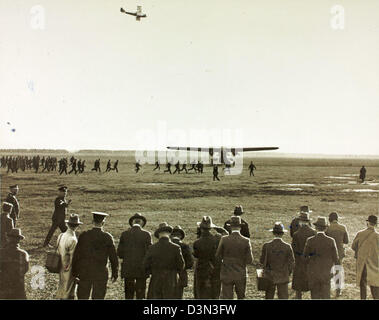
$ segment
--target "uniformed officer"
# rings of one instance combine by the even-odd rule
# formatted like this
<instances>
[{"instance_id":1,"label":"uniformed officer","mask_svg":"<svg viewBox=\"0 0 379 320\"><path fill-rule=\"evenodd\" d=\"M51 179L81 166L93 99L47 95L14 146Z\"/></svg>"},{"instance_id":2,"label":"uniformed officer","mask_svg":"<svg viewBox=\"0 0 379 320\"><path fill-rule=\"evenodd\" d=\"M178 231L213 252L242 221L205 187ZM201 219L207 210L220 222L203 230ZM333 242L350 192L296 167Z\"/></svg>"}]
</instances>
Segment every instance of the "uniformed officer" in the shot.
<instances>
[{"instance_id":1,"label":"uniformed officer","mask_svg":"<svg viewBox=\"0 0 379 320\"><path fill-rule=\"evenodd\" d=\"M16 221L19 219L20 209L19 201L18 201L17 197L16 197L19 191L19 187L16 183L16 185L11 185L10 188L10 192L7 197L5 201L6 202L11 203L13 206L10 216L11 217L13 221L14 227L16 227Z\"/></svg>"},{"instance_id":2,"label":"uniformed officer","mask_svg":"<svg viewBox=\"0 0 379 320\"><path fill-rule=\"evenodd\" d=\"M113 238L111 234L103 231L105 220L108 214L100 212L92 212L93 216L93 229L84 232L79 236L77 245L74 254L72 264L72 273L79 281L77 293L78 299L89 299L90 295L94 299L104 299L106 294L108 278L108 269L107 265L109 260L111 264L112 273L111 278L114 283L118 277L118 260Z\"/></svg>"},{"instance_id":3,"label":"uniformed officer","mask_svg":"<svg viewBox=\"0 0 379 320\"><path fill-rule=\"evenodd\" d=\"M71 200L66 200L67 193L68 189L66 186L63 186L58 189L59 190L59 194L54 203L55 208L54 211L52 218L52 224L50 229L47 235L43 245L44 247L48 246L51 239L56 229L59 227L62 233L67 231L67 227L65 221L67 211L67 207L71 204Z\"/></svg>"},{"instance_id":4,"label":"uniformed officer","mask_svg":"<svg viewBox=\"0 0 379 320\"><path fill-rule=\"evenodd\" d=\"M7 235L8 241L6 247L0 249L0 299L26 299L25 284L25 275L29 268L29 257L28 253L20 248L19 245L20 241L25 238L21 233L21 229L12 229Z\"/></svg>"},{"instance_id":5,"label":"uniformed officer","mask_svg":"<svg viewBox=\"0 0 379 320\"><path fill-rule=\"evenodd\" d=\"M11 203L3 202L2 212L1 217L1 222L0 231L1 235L0 242L0 247L5 247L7 239L6 238L6 234L11 231L14 227L13 222L9 215L12 210L13 206Z\"/></svg>"}]
</instances>

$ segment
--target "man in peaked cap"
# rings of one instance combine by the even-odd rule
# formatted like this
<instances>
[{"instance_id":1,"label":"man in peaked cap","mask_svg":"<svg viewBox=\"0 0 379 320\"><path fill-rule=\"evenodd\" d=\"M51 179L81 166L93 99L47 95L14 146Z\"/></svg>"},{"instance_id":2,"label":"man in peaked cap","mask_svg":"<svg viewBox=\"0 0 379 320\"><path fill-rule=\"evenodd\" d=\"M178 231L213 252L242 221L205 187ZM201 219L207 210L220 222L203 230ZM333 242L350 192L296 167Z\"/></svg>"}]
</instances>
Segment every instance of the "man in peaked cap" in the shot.
<instances>
[{"instance_id":1,"label":"man in peaked cap","mask_svg":"<svg viewBox=\"0 0 379 320\"><path fill-rule=\"evenodd\" d=\"M148 249L152 244L152 240L151 233L143 229L147 221L145 217L139 213L135 213L129 220L130 228L122 233L117 250L118 257L123 260L121 266L121 276L124 280L125 299L133 299L135 294L136 299L144 299L146 290L146 280L148 276L143 267L143 261Z\"/></svg>"},{"instance_id":2,"label":"man in peaked cap","mask_svg":"<svg viewBox=\"0 0 379 320\"><path fill-rule=\"evenodd\" d=\"M238 299L244 299L245 297L247 274L246 264L253 264L253 258L250 240L239 233L242 225L240 216L232 216L230 220L230 227L231 231L230 235L222 237L216 252L216 257L219 257L222 262L221 266L220 279L222 283L222 299L233 299L233 287L235 289Z\"/></svg>"},{"instance_id":3,"label":"man in peaked cap","mask_svg":"<svg viewBox=\"0 0 379 320\"><path fill-rule=\"evenodd\" d=\"M28 253L20 248L19 245L20 241L25 238L21 233L21 229L12 229L7 234L8 241L5 247L0 249L0 299L26 299L25 284L25 275L29 268L29 257Z\"/></svg>"},{"instance_id":4,"label":"man in peaked cap","mask_svg":"<svg viewBox=\"0 0 379 320\"><path fill-rule=\"evenodd\" d=\"M299 228L300 227L299 222L300 221L299 217L303 212L310 214L312 213L312 210L310 210L309 206L303 205L305 206L301 206L299 212L299 216L293 219L290 225L290 236L293 237L293 235ZM309 223L310 225L310 220Z\"/></svg>"},{"instance_id":5,"label":"man in peaked cap","mask_svg":"<svg viewBox=\"0 0 379 320\"><path fill-rule=\"evenodd\" d=\"M54 206L54 210L52 218L52 224L44 242L43 247L47 247L53 235L58 227L62 233L66 232L67 228L65 221L66 218L67 208L71 203L71 200L66 199L68 189L65 185L58 188L59 193L57 198L55 199Z\"/></svg>"},{"instance_id":6,"label":"man in peaked cap","mask_svg":"<svg viewBox=\"0 0 379 320\"><path fill-rule=\"evenodd\" d=\"M267 279L268 283L265 295L265 299L273 299L277 288L279 299L288 299L288 288L289 278L293 270L294 258L292 249L290 245L282 240L284 233L287 232L281 222L276 222L274 226L270 231L274 236L273 240L264 244L262 248L262 252L260 262L263 265L265 277Z\"/></svg>"},{"instance_id":7,"label":"man in peaked cap","mask_svg":"<svg viewBox=\"0 0 379 320\"><path fill-rule=\"evenodd\" d=\"M374 229L377 225L378 219L376 215L370 215L366 221L367 228L358 232L352 244L352 248L355 252L356 264L356 276L357 284L360 288L360 293L361 299L367 299L367 285L369 285L373 299L379 299L379 233Z\"/></svg>"},{"instance_id":8,"label":"man in peaked cap","mask_svg":"<svg viewBox=\"0 0 379 320\"><path fill-rule=\"evenodd\" d=\"M302 292L306 292L310 290L309 287L306 266L307 268L306 260L304 256L304 249L306 241L309 237L316 235L316 231L309 226L310 219L308 212L301 212L299 216L299 229L293 234L292 243L292 247L295 259L295 265L293 274L292 287L296 292L296 299L302 299Z\"/></svg>"},{"instance_id":9,"label":"man in peaked cap","mask_svg":"<svg viewBox=\"0 0 379 320\"><path fill-rule=\"evenodd\" d=\"M339 258L336 244L334 239L326 235L325 232L328 227L326 217L318 217L318 220L314 223L317 233L316 235L307 239L304 250L304 256L307 262L307 270L309 286L311 293L311 299L330 299L330 281L333 275L332 271L332 267L339 264Z\"/></svg>"},{"instance_id":10,"label":"man in peaked cap","mask_svg":"<svg viewBox=\"0 0 379 320\"><path fill-rule=\"evenodd\" d=\"M19 218L20 212L20 207L18 199L16 197L19 191L19 187L16 183L16 185L12 185L8 188L10 188L10 192L7 197L5 201L6 202L11 203L13 206L11 213L10 211L10 216L13 221L14 227L16 227L16 223Z\"/></svg>"},{"instance_id":11,"label":"man in peaked cap","mask_svg":"<svg viewBox=\"0 0 379 320\"><path fill-rule=\"evenodd\" d=\"M106 294L108 278L108 269L107 265L109 260L111 264L112 273L111 278L114 283L118 277L118 260L113 238L111 234L103 231L104 222L108 214L101 212L92 212L93 216L93 228L82 233L79 237L77 245L74 254L72 264L72 272L73 276L79 279L79 283L77 293L78 299L89 299L91 293L92 299L104 299Z\"/></svg>"},{"instance_id":12,"label":"man in peaked cap","mask_svg":"<svg viewBox=\"0 0 379 320\"><path fill-rule=\"evenodd\" d=\"M343 259L345 257L345 253L344 244L348 244L349 242L349 237L347 231L346 226L341 224L338 222L339 216L337 212L333 212L329 214L329 220L330 224L325 233L326 235L331 237L335 240L338 252L339 258L339 265L343 266L342 265ZM336 297L339 297L341 294L341 289L337 287L336 292Z\"/></svg>"},{"instance_id":13,"label":"man in peaked cap","mask_svg":"<svg viewBox=\"0 0 379 320\"><path fill-rule=\"evenodd\" d=\"M216 258L216 251L222 236L218 233L214 235L210 231L218 227L213 224L211 217L205 215L200 222L197 223L200 230L200 237L194 242L193 247L194 251L193 252L194 257L197 258L194 276L195 288L194 287L196 299L219 299L221 290L220 270L221 266L221 262L219 258Z\"/></svg>"},{"instance_id":14,"label":"man in peaked cap","mask_svg":"<svg viewBox=\"0 0 379 320\"><path fill-rule=\"evenodd\" d=\"M0 247L5 247L7 241L6 236L6 234L12 230L14 228L13 221L9 216L12 211L13 206L11 203L3 202L2 212L1 217L1 223L0 230L1 234L0 241Z\"/></svg>"},{"instance_id":15,"label":"man in peaked cap","mask_svg":"<svg viewBox=\"0 0 379 320\"><path fill-rule=\"evenodd\" d=\"M155 238L159 238L158 242L150 246L144 259L143 265L146 273L151 274L151 279L149 284L148 295L149 299L176 299L176 290L178 283L177 275L184 269L184 261L180 246L171 242L170 238L173 228L165 222L160 224L154 234Z\"/></svg>"},{"instance_id":16,"label":"man in peaked cap","mask_svg":"<svg viewBox=\"0 0 379 320\"><path fill-rule=\"evenodd\" d=\"M184 243L183 240L185 237L185 233L183 229L179 226L175 226L171 234L171 238L172 242L180 246L184 260L185 264L184 268L179 274L178 285L176 291L176 299L183 299L183 294L184 288L188 286L188 277L187 270L192 269L194 261L192 253L189 245Z\"/></svg>"},{"instance_id":17,"label":"man in peaked cap","mask_svg":"<svg viewBox=\"0 0 379 320\"><path fill-rule=\"evenodd\" d=\"M242 236L249 238L250 238L249 226L247 222L241 218L241 228L240 232ZM240 216L243 214L244 214L243 208L241 205L237 205L236 207L235 205L234 213L233 211L234 216ZM231 230L229 226L230 226L231 220L227 220L224 225L224 229L226 229L230 234L231 232Z\"/></svg>"}]
</instances>

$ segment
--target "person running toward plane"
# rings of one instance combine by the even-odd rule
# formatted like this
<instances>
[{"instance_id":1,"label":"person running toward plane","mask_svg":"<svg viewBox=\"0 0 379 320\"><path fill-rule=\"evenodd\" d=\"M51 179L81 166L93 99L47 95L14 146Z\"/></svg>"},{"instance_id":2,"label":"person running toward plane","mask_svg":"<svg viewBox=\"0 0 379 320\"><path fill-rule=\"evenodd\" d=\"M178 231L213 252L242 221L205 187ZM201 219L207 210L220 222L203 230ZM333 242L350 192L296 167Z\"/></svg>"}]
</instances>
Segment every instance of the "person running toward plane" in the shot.
<instances>
[{"instance_id":1,"label":"person running toward plane","mask_svg":"<svg viewBox=\"0 0 379 320\"><path fill-rule=\"evenodd\" d=\"M111 160L109 159L107 163L106 172L109 172L111 169Z\"/></svg>"},{"instance_id":2,"label":"person running toward plane","mask_svg":"<svg viewBox=\"0 0 379 320\"><path fill-rule=\"evenodd\" d=\"M214 165L213 170L213 181L215 181L217 179L219 182L220 180L218 176L218 166L216 165Z\"/></svg>"},{"instance_id":3,"label":"person running toward plane","mask_svg":"<svg viewBox=\"0 0 379 320\"><path fill-rule=\"evenodd\" d=\"M180 173L180 162L178 161L175 165L175 169L173 173L174 175L177 171L179 175Z\"/></svg>"},{"instance_id":4,"label":"person running toward plane","mask_svg":"<svg viewBox=\"0 0 379 320\"><path fill-rule=\"evenodd\" d=\"M249 168L250 172L250 176L254 176L254 170L256 170L256 166L252 163L254 162L252 160L251 162L248 168Z\"/></svg>"},{"instance_id":5,"label":"person running toward plane","mask_svg":"<svg viewBox=\"0 0 379 320\"><path fill-rule=\"evenodd\" d=\"M196 173L197 171L196 163L194 162L191 163L191 168L188 169L188 171L194 170Z\"/></svg>"},{"instance_id":6,"label":"person running toward plane","mask_svg":"<svg viewBox=\"0 0 379 320\"><path fill-rule=\"evenodd\" d=\"M110 170L115 170L118 174L118 164L119 160L116 160L112 169Z\"/></svg>"},{"instance_id":7,"label":"person running toward plane","mask_svg":"<svg viewBox=\"0 0 379 320\"><path fill-rule=\"evenodd\" d=\"M155 164L155 168L153 170L154 172L157 168L160 172L160 165L159 161L156 161Z\"/></svg>"},{"instance_id":8,"label":"person running toward plane","mask_svg":"<svg viewBox=\"0 0 379 320\"><path fill-rule=\"evenodd\" d=\"M186 162L184 162L182 166L182 167L183 168L178 171L183 171L183 170L187 173L188 173L187 166Z\"/></svg>"},{"instance_id":9,"label":"person running toward plane","mask_svg":"<svg viewBox=\"0 0 379 320\"><path fill-rule=\"evenodd\" d=\"M171 169L171 164L169 161L166 165L167 170L164 170L164 172L170 172L168 173L172 174Z\"/></svg>"},{"instance_id":10,"label":"person running toward plane","mask_svg":"<svg viewBox=\"0 0 379 320\"><path fill-rule=\"evenodd\" d=\"M138 173L138 172L142 166L141 165L139 161L140 160L138 160L135 165L135 172Z\"/></svg>"}]
</instances>

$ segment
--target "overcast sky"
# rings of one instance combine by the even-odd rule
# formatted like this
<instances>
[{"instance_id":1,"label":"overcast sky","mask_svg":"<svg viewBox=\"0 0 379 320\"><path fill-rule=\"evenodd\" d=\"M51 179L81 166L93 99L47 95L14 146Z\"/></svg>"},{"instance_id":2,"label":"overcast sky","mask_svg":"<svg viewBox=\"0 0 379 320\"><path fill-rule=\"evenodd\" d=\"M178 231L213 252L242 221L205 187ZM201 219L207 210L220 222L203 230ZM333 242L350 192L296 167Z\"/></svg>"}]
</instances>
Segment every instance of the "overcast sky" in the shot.
<instances>
[{"instance_id":1,"label":"overcast sky","mask_svg":"<svg viewBox=\"0 0 379 320\"><path fill-rule=\"evenodd\" d=\"M379 0L306 1L302 0L240 0L236 1L216 0L142 0L138 1L100 0L71 0L59 1L1 0L0 5L0 148L27 148L108 149L161 148L167 144L197 146L213 145L280 146L280 152L340 154L379 154ZM345 29L336 31L331 26L331 9L337 3L345 8ZM37 4L45 9L45 29L32 29L31 20L37 16L30 9ZM138 3L148 17L140 21L119 12L120 6L135 12ZM141 140L141 133L150 129L150 135ZM190 132L204 130L196 139ZM169 139L161 138L164 126ZM229 132L233 138L222 140Z\"/></svg>"}]
</instances>

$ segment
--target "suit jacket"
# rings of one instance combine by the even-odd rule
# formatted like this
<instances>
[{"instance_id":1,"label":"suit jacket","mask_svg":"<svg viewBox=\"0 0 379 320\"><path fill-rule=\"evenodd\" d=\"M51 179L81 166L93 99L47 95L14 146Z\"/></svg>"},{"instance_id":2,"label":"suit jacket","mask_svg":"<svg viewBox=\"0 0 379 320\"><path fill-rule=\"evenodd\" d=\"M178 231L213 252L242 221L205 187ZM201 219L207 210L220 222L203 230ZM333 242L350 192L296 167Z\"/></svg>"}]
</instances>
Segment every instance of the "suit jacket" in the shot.
<instances>
[{"instance_id":1,"label":"suit jacket","mask_svg":"<svg viewBox=\"0 0 379 320\"><path fill-rule=\"evenodd\" d=\"M222 237L217 250L216 256L220 258L222 262L221 267L220 277L221 281L225 281L242 280L247 278L247 271L246 264L252 264L253 258L250 240L242 235L238 232L232 232L230 235Z\"/></svg>"},{"instance_id":2,"label":"suit jacket","mask_svg":"<svg viewBox=\"0 0 379 320\"><path fill-rule=\"evenodd\" d=\"M260 263L264 265L264 270L265 278L271 281L275 284L288 283L289 281L289 277L292 272L294 263L294 257L292 249L290 245L281 239L275 239L271 241L264 244L262 248L262 252L260 260Z\"/></svg>"},{"instance_id":3,"label":"suit jacket","mask_svg":"<svg viewBox=\"0 0 379 320\"><path fill-rule=\"evenodd\" d=\"M307 271L307 262L304 256L304 250L305 244L308 238L316 235L316 231L307 225L305 225L293 234L292 243L292 248L294 253L295 261L295 266L293 274L292 287L294 290L305 291L309 291Z\"/></svg>"},{"instance_id":4,"label":"suit jacket","mask_svg":"<svg viewBox=\"0 0 379 320\"><path fill-rule=\"evenodd\" d=\"M108 280L108 270L107 266L109 258L111 264L112 276L116 276L118 273L118 259L112 235L103 231L101 228L95 228L84 232L79 236L77 245L74 254L72 263L73 275L77 277L81 280L102 281Z\"/></svg>"},{"instance_id":5,"label":"suit jacket","mask_svg":"<svg viewBox=\"0 0 379 320\"><path fill-rule=\"evenodd\" d=\"M65 221L67 209L68 205L69 205L65 198L65 197L58 196L55 200L54 205L54 212L52 218L53 221L59 223L61 223Z\"/></svg>"},{"instance_id":6,"label":"suit jacket","mask_svg":"<svg viewBox=\"0 0 379 320\"><path fill-rule=\"evenodd\" d=\"M150 246L143 261L145 272L152 275L149 285L148 294L148 299L173 299L176 297L177 275L184 269L184 260L179 246L173 243L167 237L161 237L158 242Z\"/></svg>"},{"instance_id":7,"label":"suit jacket","mask_svg":"<svg viewBox=\"0 0 379 320\"><path fill-rule=\"evenodd\" d=\"M129 229L121 234L119 244L117 250L118 257L123 260L121 268L121 274L122 278L142 278L146 277L143 266L143 260L149 247L152 245L152 238L150 232L146 231L139 226L134 226Z\"/></svg>"},{"instance_id":8,"label":"suit jacket","mask_svg":"<svg viewBox=\"0 0 379 320\"><path fill-rule=\"evenodd\" d=\"M331 270L333 266L339 264L339 259L336 244L334 239L326 235L322 232L318 232L315 236L307 239L306 244L304 250L304 255L306 259L307 263L307 269L308 279L310 287L316 282L328 282L332 278L332 274Z\"/></svg>"},{"instance_id":9,"label":"suit jacket","mask_svg":"<svg viewBox=\"0 0 379 320\"><path fill-rule=\"evenodd\" d=\"M176 238L172 238L172 242L180 246L184 261L185 265L183 270L179 273L179 285L185 288L188 284L188 277L187 270L192 268L194 263L194 261L192 253L190 248L189 245L188 245L184 243L180 240Z\"/></svg>"},{"instance_id":10,"label":"suit jacket","mask_svg":"<svg viewBox=\"0 0 379 320\"><path fill-rule=\"evenodd\" d=\"M341 259L345 257L345 253L344 244L348 244L349 240L348 234L346 228L347 227L343 225L338 223L338 221L333 221L328 228L325 233L326 235L331 237L335 240L340 260Z\"/></svg>"},{"instance_id":11,"label":"suit jacket","mask_svg":"<svg viewBox=\"0 0 379 320\"><path fill-rule=\"evenodd\" d=\"M11 193L9 193L5 201L6 202L11 203L13 206L12 210L10 214L10 217L17 220L19 218L19 214L20 208L18 200L15 195L14 195Z\"/></svg>"},{"instance_id":12,"label":"suit jacket","mask_svg":"<svg viewBox=\"0 0 379 320\"><path fill-rule=\"evenodd\" d=\"M241 218L241 227L240 234L245 237L250 238L249 226L247 222ZM228 225L231 221L229 220L227 221L226 221L224 225L224 229L228 231L230 235L231 231L231 230L229 226Z\"/></svg>"},{"instance_id":13,"label":"suit jacket","mask_svg":"<svg viewBox=\"0 0 379 320\"><path fill-rule=\"evenodd\" d=\"M219 234L213 235L209 233L203 233L200 238L195 241L193 245L194 252L193 253L194 257L197 258L196 268L195 272L195 276L202 279L206 279L219 280L220 276L221 260L216 257L216 253L221 237Z\"/></svg>"},{"instance_id":14,"label":"suit jacket","mask_svg":"<svg viewBox=\"0 0 379 320\"><path fill-rule=\"evenodd\" d=\"M0 230L1 234L0 241L0 247L4 247L6 244L6 233L7 233L12 229L14 228L13 221L7 214L3 213L1 215L1 223Z\"/></svg>"},{"instance_id":15,"label":"suit jacket","mask_svg":"<svg viewBox=\"0 0 379 320\"><path fill-rule=\"evenodd\" d=\"M294 233L300 229L300 227L299 223L300 219L298 217L294 218L291 222L290 227L290 236L293 237Z\"/></svg>"},{"instance_id":16,"label":"suit jacket","mask_svg":"<svg viewBox=\"0 0 379 320\"><path fill-rule=\"evenodd\" d=\"M359 286L363 269L366 265L367 275L367 285L372 286L379 287L379 233L375 231L374 227L371 226L366 229L358 232L353 242L352 247L356 254L356 277L357 285Z\"/></svg>"}]
</instances>

